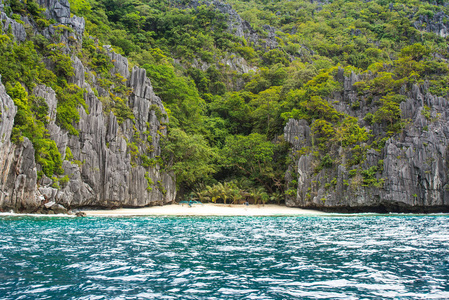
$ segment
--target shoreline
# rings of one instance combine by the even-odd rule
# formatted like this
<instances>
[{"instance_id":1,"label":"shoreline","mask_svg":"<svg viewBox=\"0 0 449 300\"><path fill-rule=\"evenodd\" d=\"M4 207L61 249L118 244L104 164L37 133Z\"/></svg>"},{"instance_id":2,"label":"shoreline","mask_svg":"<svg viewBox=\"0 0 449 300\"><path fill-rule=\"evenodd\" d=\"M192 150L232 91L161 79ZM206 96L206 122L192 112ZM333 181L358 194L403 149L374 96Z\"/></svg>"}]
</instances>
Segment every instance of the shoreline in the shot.
<instances>
[{"instance_id":1,"label":"shoreline","mask_svg":"<svg viewBox=\"0 0 449 300\"><path fill-rule=\"evenodd\" d=\"M251 205L247 206L240 204L241 205L218 204L209 203L205 204L195 204L190 207L186 204L173 204L161 206L156 206L140 208L127 208L99 210L80 210L88 216L289 216L312 215L322 215L327 213L321 211L287 207L286 206L267 204L269 205Z\"/></svg>"},{"instance_id":2,"label":"shoreline","mask_svg":"<svg viewBox=\"0 0 449 300\"><path fill-rule=\"evenodd\" d=\"M0 217L21 216L46 217L68 217L72 218L85 217L140 217L150 216L161 217L196 217L237 217L252 216L267 217L312 216L335 217L345 217L388 216L392 217L405 216L428 216L449 217L449 213L445 212L427 213L405 212L388 212L384 213L374 212L332 212L288 207L280 205L267 205L258 207L254 205L247 207L243 207L243 205L229 205L208 203L203 205L199 204L189 208L188 205L172 204L162 206L158 206L135 208L128 208L106 209L92 208L76 209L75 211L67 213L36 213L16 212L12 211L6 212L0 212ZM195 210L195 206L202 207Z\"/></svg>"}]
</instances>

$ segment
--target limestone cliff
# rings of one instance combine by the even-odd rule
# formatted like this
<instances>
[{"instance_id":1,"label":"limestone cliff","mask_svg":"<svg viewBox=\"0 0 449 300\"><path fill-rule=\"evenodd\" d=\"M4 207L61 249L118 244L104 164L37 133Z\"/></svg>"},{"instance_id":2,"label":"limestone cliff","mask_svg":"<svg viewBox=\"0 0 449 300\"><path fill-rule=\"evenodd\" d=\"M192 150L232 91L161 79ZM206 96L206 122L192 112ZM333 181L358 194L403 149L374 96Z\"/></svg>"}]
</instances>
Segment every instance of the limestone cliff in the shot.
<instances>
[{"instance_id":1,"label":"limestone cliff","mask_svg":"<svg viewBox=\"0 0 449 300\"><path fill-rule=\"evenodd\" d=\"M332 166L327 168L317 168L320 159L311 154L297 154L305 147L313 147L314 141L310 126L306 121L290 120L285 127L284 138L292 144L294 161L286 175L286 179L296 191L286 199L286 204L290 206L322 209L332 211L360 211L431 212L449 211L449 178L448 174L449 152L449 106L446 99L428 93L428 86L424 85L414 85L410 91L404 93L407 100L401 103L402 119L407 121L401 133L395 135L387 140L381 152L371 149L367 151L365 160L360 165L347 167L352 154L342 147L338 149L339 158L334 161ZM361 79L353 73L349 78L341 76L340 80L344 83L344 92L329 100L337 110L350 113L359 119L373 108L363 106L357 111L350 110L351 104L357 98L353 84ZM370 128L375 135L381 130L374 123ZM374 177L368 183L365 177L369 175ZM367 170L373 171L370 175Z\"/></svg>"},{"instance_id":2,"label":"limestone cliff","mask_svg":"<svg viewBox=\"0 0 449 300\"><path fill-rule=\"evenodd\" d=\"M440 11L436 13L431 17L427 15L421 15L417 16L417 20L413 24L416 29L420 30L424 30L428 32L432 32L442 37L447 37L449 34L449 27L448 16L444 13Z\"/></svg>"},{"instance_id":3,"label":"limestone cliff","mask_svg":"<svg viewBox=\"0 0 449 300\"><path fill-rule=\"evenodd\" d=\"M44 85L39 85L29 92L44 99L48 106L48 124L46 125L50 138L55 141L61 155L64 159L63 166L66 182L58 184L54 179L37 175L42 168L36 162L32 143L26 138L18 146L10 141L16 110L13 101L5 92L5 87L0 82L0 106L1 110L0 129L1 136L0 147L0 165L2 177L0 179L0 210L9 210L34 212L61 205L68 209L87 206L102 207L137 207L165 204L174 201L176 194L174 175L162 171L157 159L161 154L160 140L167 134L166 125L168 118L160 98L155 95L145 70L137 67L129 69L127 59L107 48L108 54L114 66L110 73L120 75L130 92L125 100L133 115L135 120L127 119L120 123L112 111L106 112L99 97L108 93L94 76L88 83L85 76L90 71L68 47L64 51L71 56L74 74L69 81L84 90L84 98L87 108L79 107L80 120L73 125L80 135L71 135L56 124L57 95L53 89ZM79 45L84 31L84 19L70 16L70 6L67 0L42 0L38 3L46 9L47 16L59 22L40 31L36 27L36 33L51 37L55 32L54 28L60 23L72 29L64 32L61 37L69 45ZM12 24L14 36L20 41L27 37L22 25L10 19L2 13L1 17ZM149 164L140 163L138 154L147 151L143 148L151 149L148 158L153 163ZM152 138L144 143L139 141L148 136ZM48 67L52 68L52 62L46 62Z\"/></svg>"},{"instance_id":4,"label":"limestone cliff","mask_svg":"<svg viewBox=\"0 0 449 300\"><path fill-rule=\"evenodd\" d=\"M233 9L231 5L217 0L202 2L204 1L193 0L188 3L188 7L196 8L202 5L212 5L222 14L226 15L227 23L229 32L239 37L246 39L249 45L250 44L260 45L267 49L273 49L278 47L278 43L276 39L277 35L275 34L276 29L268 25L264 25L263 28L266 32L266 36L264 37L253 28L249 22L245 20Z\"/></svg>"}]
</instances>

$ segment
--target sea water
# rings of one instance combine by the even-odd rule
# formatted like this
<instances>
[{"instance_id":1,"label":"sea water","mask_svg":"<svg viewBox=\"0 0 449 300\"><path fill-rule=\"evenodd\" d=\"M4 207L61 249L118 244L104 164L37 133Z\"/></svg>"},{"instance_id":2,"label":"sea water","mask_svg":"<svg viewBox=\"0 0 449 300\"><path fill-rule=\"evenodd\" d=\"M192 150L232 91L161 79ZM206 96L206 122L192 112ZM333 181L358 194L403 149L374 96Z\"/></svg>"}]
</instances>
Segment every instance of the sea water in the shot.
<instances>
[{"instance_id":1,"label":"sea water","mask_svg":"<svg viewBox=\"0 0 449 300\"><path fill-rule=\"evenodd\" d=\"M449 216L370 215L334 216L298 217L140 217L118 218L96 217L78 218L58 217L0 216L0 299L339 299L386 299L449 298Z\"/></svg>"}]
</instances>

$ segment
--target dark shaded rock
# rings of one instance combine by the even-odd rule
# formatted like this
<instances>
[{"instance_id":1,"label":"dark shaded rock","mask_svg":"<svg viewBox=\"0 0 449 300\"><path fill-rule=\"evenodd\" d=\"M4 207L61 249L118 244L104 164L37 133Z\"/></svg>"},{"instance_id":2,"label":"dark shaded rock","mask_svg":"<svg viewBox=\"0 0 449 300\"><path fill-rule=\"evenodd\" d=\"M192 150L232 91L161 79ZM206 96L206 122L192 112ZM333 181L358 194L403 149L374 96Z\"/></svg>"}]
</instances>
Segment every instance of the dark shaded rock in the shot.
<instances>
[{"instance_id":1,"label":"dark shaded rock","mask_svg":"<svg viewBox=\"0 0 449 300\"><path fill-rule=\"evenodd\" d=\"M52 211L56 214L66 214L68 211L65 207L60 204L54 204L51 208Z\"/></svg>"},{"instance_id":2,"label":"dark shaded rock","mask_svg":"<svg viewBox=\"0 0 449 300\"><path fill-rule=\"evenodd\" d=\"M75 213L76 217L86 217L86 213L81 211L79 211Z\"/></svg>"}]
</instances>

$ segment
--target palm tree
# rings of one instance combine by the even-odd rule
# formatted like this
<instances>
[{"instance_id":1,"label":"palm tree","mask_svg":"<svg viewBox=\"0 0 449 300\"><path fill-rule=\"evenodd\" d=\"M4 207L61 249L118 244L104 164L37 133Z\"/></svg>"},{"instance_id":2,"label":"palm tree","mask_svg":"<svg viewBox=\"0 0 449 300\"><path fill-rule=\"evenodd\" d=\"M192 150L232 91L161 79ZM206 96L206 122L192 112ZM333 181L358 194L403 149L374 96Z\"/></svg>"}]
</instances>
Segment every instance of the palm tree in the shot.
<instances>
[{"instance_id":1,"label":"palm tree","mask_svg":"<svg viewBox=\"0 0 449 300\"><path fill-rule=\"evenodd\" d=\"M208 196L208 191L204 189L202 190L200 190L196 191L196 195L195 199L196 199L203 203L204 202L209 201L210 199L209 194Z\"/></svg>"},{"instance_id":2,"label":"palm tree","mask_svg":"<svg viewBox=\"0 0 449 300\"><path fill-rule=\"evenodd\" d=\"M280 201L281 201L283 196L282 195L279 191L275 192L270 195L270 200L277 203L279 205L280 205Z\"/></svg>"},{"instance_id":3,"label":"palm tree","mask_svg":"<svg viewBox=\"0 0 449 300\"><path fill-rule=\"evenodd\" d=\"M230 197L232 188L231 187L228 182L223 183L225 184L221 184L220 182L221 196L224 201L224 204L226 204L228 198Z\"/></svg>"},{"instance_id":4,"label":"palm tree","mask_svg":"<svg viewBox=\"0 0 449 300\"><path fill-rule=\"evenodd\" d=\"M269 199L270 198L268 194L264 191L265 192L262 192L260 196L263 204L263 207Z\"/></svg>"},{"instance_id":5,"label":"palm tree","mask_svg":"<svg viewBox=\"0 0 449 300\"><path fill-rule=\"evenodd\" d=\"M233 201L232 203L235 203L236 201L240 201L243 197L242 191L237 187L235 187L232 191L231 197Z\"/></svg>"},{"instance_id":6,"label":"palm tree","mask_svg":"<svg viewBox=\"0 0 449 300\"><path fill-rule=\"evenodd\" d=\"M251 197L254 199L255 203L255 204L259 204L259 201L263 199L266 199L265 193L266 195L266 193L263 187L258 187L260 188L251 188L249 192Z\"/></svg>"},{"instance_id":7,"label":"palm tree","mask_svg":"<svg viewBox=\"0 0 449 300\"><path fill-rule=\"evenodd\" d=\"M211 202L215 203L218 198L220 197L220 193L216 186L210 187L212 186L207 186L206 189L206 193L208 196Z\"/></svg>"}]
</instances>

